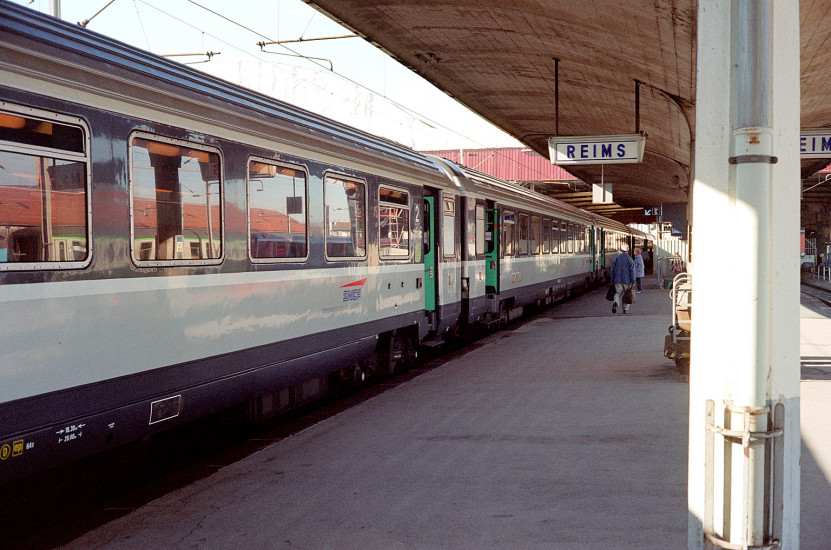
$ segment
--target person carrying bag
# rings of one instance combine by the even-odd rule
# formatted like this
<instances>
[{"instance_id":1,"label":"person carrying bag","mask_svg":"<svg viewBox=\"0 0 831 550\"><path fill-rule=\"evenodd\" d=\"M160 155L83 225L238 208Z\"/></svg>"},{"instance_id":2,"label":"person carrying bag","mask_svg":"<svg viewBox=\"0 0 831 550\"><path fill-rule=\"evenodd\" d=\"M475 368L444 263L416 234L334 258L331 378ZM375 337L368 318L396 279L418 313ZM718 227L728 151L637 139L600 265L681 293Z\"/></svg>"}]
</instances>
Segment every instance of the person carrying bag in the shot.
<instances>
[{"instance_id":1,"label":"person carrying bag","mask_svg":"<svg viewBox=\"0 0 831 550\"><path fill-rule=\"evenodd\" d=\"M628 314L632 302L631 293L632 286L635 282L635 265L634 261L628 254L628 245L624 244L621 247L621 253L614 258L611 268L611 279L616 291L613 298L612 313L616 313L619 305L622 305L623 313ZM624 299L624 294L628 291L630 297L628 301Z\"/></svg>"}]
</instances>

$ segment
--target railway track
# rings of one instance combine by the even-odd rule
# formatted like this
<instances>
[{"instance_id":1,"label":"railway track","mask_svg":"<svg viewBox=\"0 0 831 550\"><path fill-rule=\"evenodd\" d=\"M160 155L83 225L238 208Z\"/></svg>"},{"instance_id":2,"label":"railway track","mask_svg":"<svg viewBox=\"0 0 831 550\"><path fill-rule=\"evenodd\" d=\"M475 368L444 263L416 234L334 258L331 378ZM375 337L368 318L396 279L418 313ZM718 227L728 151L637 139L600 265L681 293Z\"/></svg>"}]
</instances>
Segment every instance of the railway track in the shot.
<instances>
[{"instance_id":1,"label":"railway track","mask_svg":"<svg viewBox=\"0 0 831 550\"><path fill-rule=\"evenodd\" d=\"M808 295L816 298L831 306L831 288L818 283L812 283L813 279L803 279L801 282L801 292ZM830 282L828 286L831 286Z\"/></svg>"}]
</instances>

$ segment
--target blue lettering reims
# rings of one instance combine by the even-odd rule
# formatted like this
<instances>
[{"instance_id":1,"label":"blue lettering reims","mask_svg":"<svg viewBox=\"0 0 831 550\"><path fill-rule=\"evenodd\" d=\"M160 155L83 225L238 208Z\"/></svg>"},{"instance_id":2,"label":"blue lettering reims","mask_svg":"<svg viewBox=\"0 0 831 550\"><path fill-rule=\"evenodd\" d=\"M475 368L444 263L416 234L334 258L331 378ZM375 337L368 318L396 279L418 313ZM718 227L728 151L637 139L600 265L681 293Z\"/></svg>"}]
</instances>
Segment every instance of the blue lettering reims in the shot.
<instances>
[{"instance_id":1,"label":"blue lettering reims","mask_svg":"<svg viewBox=\"0 0 831 550\"><path fill-rule=\"evenodd\" d=\"M611 157L612 155L612 144L610 143L608 144L602 144L601 147L601 156L604 157Z\"/></svg>"},{"instance_id":2,"label":"blue lettering reims","mask_svg":"<svg viewBox=\"0 0 831 550\"><path fill-rule=\"evenodd\" d=\"M822 137L821 142L822 142L821 149L823 151L831 151L831 137Z\"/></svg>"},{"instance_id":3,"label":"blue lettering reims","mask_svg":"<svg viewBox=\"0 0 831 550\"><path fill-rule=\"evenodd\" d=\"M802 136L800 139L800 152L806 152L806 137Z\"/></svg>"},{"instance_id":4,"label":"blue lettering reims","mask_svg":"<svg viewBox=\"0 0 831 550\"><path fill-rule=\"evenodd\" d=\"M581 156L581 158L587 158L588 156L588 144L584 144L580 146Z\"/></svg>"},{"instance_id":5,"label":"blue lettering reims","mask_svg":"<svg viewBox=\"0 0 831 550\"><path fill-rule=\"evenodd\" d=\"M567 157L573 159L575 154L575 146L571 145L567 145Z\"/></svg>"},{"instance_id":6,"label":"blue lettering reims","mask_svg":"<svg viewBox=\"0 0 831 550\"><path fill-rule=\"evenodd\" d=\"M618 152L618 157L620 158L625 157L626 152L625 149L625 145L621 143L622 144L618 144L617 148Z\"/></svg>"}]
</instances>

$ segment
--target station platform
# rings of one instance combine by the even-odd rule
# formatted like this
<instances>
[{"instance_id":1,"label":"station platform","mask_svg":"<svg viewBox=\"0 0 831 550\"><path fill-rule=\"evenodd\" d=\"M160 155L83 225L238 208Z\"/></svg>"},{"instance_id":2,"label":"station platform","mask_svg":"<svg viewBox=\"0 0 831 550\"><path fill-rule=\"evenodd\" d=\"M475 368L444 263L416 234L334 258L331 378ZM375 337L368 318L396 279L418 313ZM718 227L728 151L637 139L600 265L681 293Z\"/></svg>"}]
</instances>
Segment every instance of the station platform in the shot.
<instances>
[{"instance_id":1,"label":"station platform","mask_svg":"<svg viewBox=\"0 0 831 550\"><path fill-rule=\"evenodd\" d=\"M65 546L72 549L215 548L322 549L687 549L687 449L688 383L661 351L670 320L669 291L652 286L637 296L629 315L613 314L602 289L557 306L527 321L484 338L468 353L233 464L88 533ZM803 299L803 548L826 548L831 536L831 435L826 428L831 409L831 338L831 309L814 299Z\"/></svg>"}]
</instances>

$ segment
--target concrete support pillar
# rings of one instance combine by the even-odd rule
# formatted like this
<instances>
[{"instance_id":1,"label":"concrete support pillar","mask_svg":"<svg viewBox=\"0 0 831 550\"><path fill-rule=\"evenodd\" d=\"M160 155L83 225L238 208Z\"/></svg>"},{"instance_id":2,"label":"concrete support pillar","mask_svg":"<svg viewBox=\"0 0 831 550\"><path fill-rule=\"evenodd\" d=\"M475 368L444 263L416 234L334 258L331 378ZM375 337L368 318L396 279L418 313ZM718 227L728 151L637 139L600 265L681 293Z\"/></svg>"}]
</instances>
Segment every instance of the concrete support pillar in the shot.
<instances>
[{"instance_id":1,"label":"concrete support pillar","mask_svg":"<svg viewBox=\"0 0 831 550\"><path fill-rule=\"evenodd\" d=\"M793 549L799 546L799 216L800 175L799 170L799 3L767 0L698 0L698 22L695 161L693 189L693 317L690 379L689 548L765 548L777 539L783 548Z\"/></svg>"}]
</instances>

